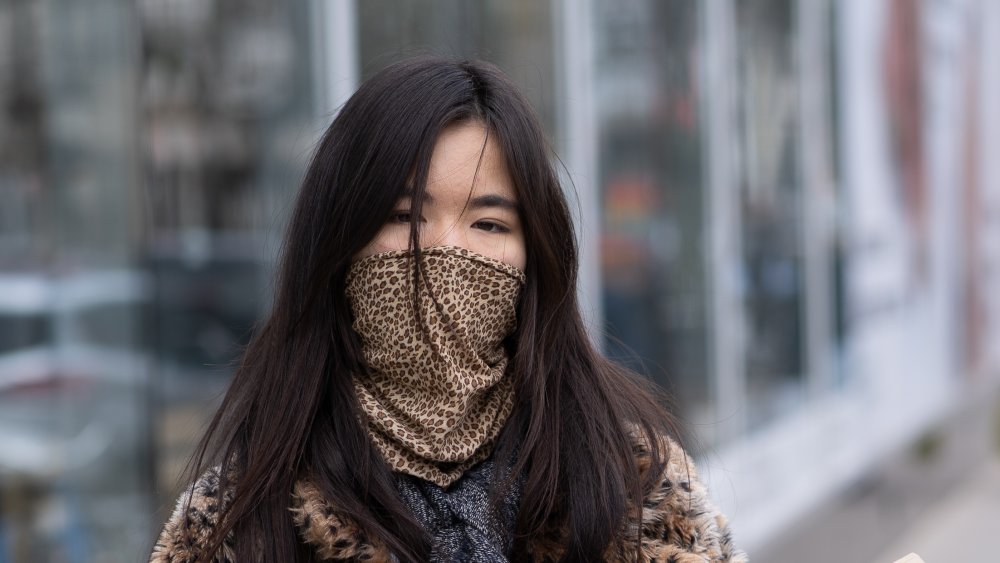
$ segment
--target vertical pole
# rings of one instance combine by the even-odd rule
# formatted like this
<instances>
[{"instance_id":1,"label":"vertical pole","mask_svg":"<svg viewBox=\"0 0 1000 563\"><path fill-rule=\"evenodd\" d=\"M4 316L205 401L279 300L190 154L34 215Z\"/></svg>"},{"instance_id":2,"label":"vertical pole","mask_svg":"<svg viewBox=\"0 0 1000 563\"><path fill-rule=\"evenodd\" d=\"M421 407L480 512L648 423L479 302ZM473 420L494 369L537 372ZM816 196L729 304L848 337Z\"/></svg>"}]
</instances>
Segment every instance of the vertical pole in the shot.
<instances>
[{"instance_id":1,"label":"vertical pole","mask_svg":"<svg viewBox=\"0 0 1000 563\"><path fill-rule=\"evenodd\" d=\"M582 313L592 340L599 348L602 344L601 332L603 325L601 297L600 246L601 227L597 138L599 133L593 96L594 86L593 6L589 0L552 0L556 71L556 90L561 110L558 127L561 140L558 144L564 160L569 178L561 178L565 189L572 190L575 186L576 198L568 193L576 227L580 263L578 293Z\"/></svg>"},{"instance_id":2,"label":"vertical pole","mask_svg":"<svg viewBox=\"0 0 1000 563\"><path fill-rule=\"evenodd\" d=\"M804 383L812 398L820 395L832 385L831 352L833 317L831 309L833 294L832 248L834 204L829 159L830 129L827 94L830 90L827 52L829 28L823 14L829 13L826 0L800 0L797 4L797 32L799 96L800 180L802 184L802 230L804 306L802 312L802 324L805 328Z\"/></svg>"},{"instance_id":3,"label":"vertical pole","mask_svg":"<svg viewBox=\"0 0 1000 563\"><path fill-rule=\"evenodd\" d=\"M744 324L741 277L739 192L735 141L736 123L733 73L735 68L732 39L734 33L732 0L708 0L704 3L705 79L704 122L706 149L705 158L708 198L705 221L709 248L706 267L710 286L709 298L712 352L710 359L719 441L731 440L744 432L746 416L745 399Z\"/></svg>"},{"instance_id":4,"label":"vertical pole","mask_svg":"<svg viewBox=\"0 0 1000 563\"><path fill-rule=\"evenodd\" d=\"M312 0L310 5L313 52L314 96L317 116L328 123L359 85L360 79L359 73L358 22L356 0Z\"/></svg>"}]
</instances>

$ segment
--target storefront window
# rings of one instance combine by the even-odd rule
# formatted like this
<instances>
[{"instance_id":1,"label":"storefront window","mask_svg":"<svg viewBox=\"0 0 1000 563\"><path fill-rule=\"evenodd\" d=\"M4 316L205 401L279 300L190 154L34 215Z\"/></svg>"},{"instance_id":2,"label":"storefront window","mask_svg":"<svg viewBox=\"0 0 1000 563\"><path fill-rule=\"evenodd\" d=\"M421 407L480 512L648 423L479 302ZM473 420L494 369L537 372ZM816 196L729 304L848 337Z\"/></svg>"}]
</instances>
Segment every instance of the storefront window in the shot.
<instances>
[{"instance_id":1,"label":"storefront window","mask_svg":"<svg viewBox=\"0 0 1000 563\"><path fill-rule=\"evenodd\" d=\"M806 361L804 354L805 314L805 287L803 272L803 197L799 129L799 76L795 1L789 0L748 0L735 4L739 145L739 186L742 232L742 290L745 322L744 345L748 417L751 428L787 410L801 399Z\"/></svg>"},{"instance_id":2,"label":"storefront window","mask_svg":"<svg viewBox=\"0 0 1000 563\"><path fill-rule=\"evenodd\" d=\"M622 3L596 3L596 99L599 133L601 240L601 265L607 354L636 369L666 388L673 396L682 416L694 422L710 422L706 258L706 202L703 173L701 110L701 2L685 0L658 2L638 0Z\"/></svg>"},{"instance_id":3,"label":"storefront window","mask_svg":"<svg viewBox=\"0 0 1000 563\"><path fill-rule=\"evenodd\" d=\"M232 373L232 360L247 341L255 321L269 305L271 277L284 225L315 137L329 124L316 120L308 3L222 1L209 4L200 2L143 2L139 11L142 41L140 86L143 178L149 200L141 265L152 283L145 314L149 351L153 356L154 455L162 522L162 507L173 500L180 471Z\"/></svg>"},{"instance_id":4,"label":"storefront window","mask_svg":"<svg viewBox=\"0 0 1000 563\"><path fill-rule=\"evenodd\" d=\"M231 372L231 363L268 300L267 282L285 217L315 134L307 5L269 2L126 2L122 0L69 1L0 3L0 275L0 561L134 561L148 554L151 534L163 522L177 493L179 471Z\"/></svg>"},{"instance_id":5,"label":"storefront window","mask_svg":"<svg viewBox=\"0 0 1000 563\"><path fill-rule=\"evenodd\" d=\"M9 2L0 4L0 394L0 561L130 561L149 524L145 417L146 357L142 350L141 306L148 289L143 275L132 266L139 244L140 191L136 189L136 115L121 109L136 106L135 36L129 33L131 9L122 1L102 0L91 2Z\"/></svg>"},{"instance_id":6,"label":"storefront window","mask_svg":"<svg viewBox=\"0 0 1000 563\"><path fill-rule=\"evenodd\" d=\"M392 0L367 0L358 3L360 63L363 80L394 61L413 55L429 54L460 58L483 58L501 67L521 89L538 112L547 131L555 132L556 110L554 103L554 54L551 3L528 0L488 0L479 2L419 0L400 3Z\"/></svg>"}]
</instances>

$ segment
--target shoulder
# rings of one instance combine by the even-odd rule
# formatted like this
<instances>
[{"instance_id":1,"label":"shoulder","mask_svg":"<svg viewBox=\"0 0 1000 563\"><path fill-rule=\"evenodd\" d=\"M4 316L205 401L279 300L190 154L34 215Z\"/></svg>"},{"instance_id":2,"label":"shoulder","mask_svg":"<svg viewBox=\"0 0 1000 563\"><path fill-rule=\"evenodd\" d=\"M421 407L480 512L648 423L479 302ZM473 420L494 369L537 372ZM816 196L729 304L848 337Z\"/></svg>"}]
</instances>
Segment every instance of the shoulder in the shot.
<instances>
[{"instance_id":1,"label":"shoulder","mask_svg":"<svg viewBox=\"0 0 1000 563\"><path fill-rule=\"evenodd\" d=\"M699 478L694 462L687 452L674 440L667 436L660 435L657 441L665 463L656 483L643 499L641 523L642 549L645 560L656 561L745 563L749 560L744 553L733 546L731 531L726 518L710 499L706 488ZM640 471L644 474L650 470L651 458L649 441L634 433L634 450Z\"/></svg>"},{"instance_id":2,"label":"shoulder","mask_svg":"<svg viewBox=\"0 0 1000 563\"><path fill-rule=\"evenodd\" d=\"M308 480L300 480L295 483L290 510L295 524L303 541L312 546L322 560L343 560L377 562L388 562L394 560L385 545L376 538L370 536L355 522L335 506L322 493L318 487Z\"/></svg>"},{"instance_id":3,"label":"shoulder","mask_svg":"<svg viewBox=\"0 0 1000 563\"><path fill-rule=\"evenodd\" d=\"M154 546L149 563L194 563L209 546L209 540L221 515L232 498L229 491L220 491L221 476L218 466L207 471L181 494L177 500L173 512L165 524ZM232 548L228 539L214 560L220 562L233 560Z\"/></svg>"}]
</instances>

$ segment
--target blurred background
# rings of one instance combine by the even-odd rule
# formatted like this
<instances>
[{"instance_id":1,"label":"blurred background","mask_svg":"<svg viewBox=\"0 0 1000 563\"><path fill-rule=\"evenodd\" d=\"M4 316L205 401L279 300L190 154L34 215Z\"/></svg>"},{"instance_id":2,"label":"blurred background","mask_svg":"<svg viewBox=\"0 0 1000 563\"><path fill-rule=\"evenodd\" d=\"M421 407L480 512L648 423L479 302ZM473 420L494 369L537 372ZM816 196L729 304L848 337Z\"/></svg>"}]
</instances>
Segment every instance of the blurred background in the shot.
<instances>
[{"instance_id":1,"label":"blurred background","mask_svg":"<svg viewBox=\"0 0 1000 563\"><path fill-rule=\"evenodd\" d=\"M285 221L313 144L360 82L393 60L419 53L485 58L503 67L531 99L560 155L582 247L581 295L595 339L607 354L645 373L672 393L705 479L754 561L891 561L914 549L933 562L986 560L954 550L959 535L981 555L1000 518L1000 137L1000 3L989 0L406 0L0 0L0 562L143 561L179 490L178 474L225 387L238 349L269 305L272 275Z\"/></svg>"}]
</instances>

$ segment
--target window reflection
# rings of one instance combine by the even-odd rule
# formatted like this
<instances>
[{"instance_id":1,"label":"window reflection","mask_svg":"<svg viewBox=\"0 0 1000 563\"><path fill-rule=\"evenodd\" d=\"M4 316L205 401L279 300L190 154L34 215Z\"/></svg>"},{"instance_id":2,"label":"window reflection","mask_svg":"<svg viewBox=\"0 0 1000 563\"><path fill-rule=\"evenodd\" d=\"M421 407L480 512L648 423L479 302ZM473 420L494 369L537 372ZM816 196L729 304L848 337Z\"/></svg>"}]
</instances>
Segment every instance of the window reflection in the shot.
<instances>
[{"instance_id":1,"label":"window reflection","mask_svg":"<svg viewBox=\"0 0 1000 563\"><path fill-rule=\"evenodd\" d=\"M653 378L677 397L680 414L696 422L710 420L706 303L705 210L700 99L701 3L684 0L662 2L596 3L597 87L602 227L601 260L605 320L608 334L605 343L607 354Z\"/></svg>"},{"instance_id":2,"label":"window reflection","mask_svg":"<svg viewBox=\"0 0 1000 563\"><path fill-rule=\"evenodd\" d=\"M211 409L209 403L230 375L229 364L266 301L265 284L276 237L314 132L306 4L94 1L0 2L0 273L0 561L131 561L148 553L150 535L175 497L178 471Z\"/></svg>"},{"instance_id":3,"label":"window reflection","mask_svg":"<svg viewBox=\"0 0 1000 563\"><path fill-rule=\"evenodd\" d=\"M555 132L556 110L553 93L555 76L552 11L552 3L529 0L486 0L475 2L456 0L414 0L402 3L392 0L367 0L357 4L359 23L359 53L363 80L390 63L408 56L430 54L454 57L483 58L501 67L521 89L538 113L547 132Z\"/></svg>"},{"instance_id":4,"label":"window reflection","mask_svg":"<svg viewBox=\"0 0 1000 563\"><path fill-rule=\"evenodd\" d=\"M746 322L744 347L749 421L752 427L790 408L799 398L804 369L803 346L804 285L802 279L802 224L803 194L800 174L797 35L795 4L792 0L750 0L736 3L737 56L740 141L740 193L742 232L742 288Z\"/></svg>"},{"instance_id":5,"label":"window reflection","mask_svg":"<svg viewBox=\"0 0 1000 563\"><path fill-rule=\"evenodd\" d=\"M144 311L149 353L153 356L154 455L162 522L164 508L176 495L177 476L231 374L232 361L249 337L255 321L269 303L268 281L281 230L313 139L320 127L315 120L308 3L222 1L210 5L199 2L143 2L138 13L142 40L139 83L142 106L140 126L144 136L143 175L148 200L147 232L139 263L150 279L150 292Z\"/></svg>"},{"instance_id":6,"label":"window reflection","mask_svg":"<svg viewBox=\"0 0 1000 563\"><path fill-rule=\"evenodd\" d=\"M120 109L136 106L134 53L135 37L127 33L130 12L122 2L108 0L91 2L0 3L0 214L0 559L17 561L80 560L87 558L114 561L132 550L149 526L145 458L147 420L143 411L145 375L139 307L146 294L146 282L131 261L138 246L135 179L138 164L128 148L136 145L136 116Z\"/></svg>"}]
</instances>

